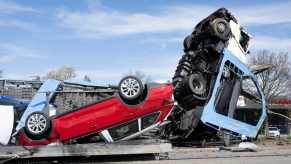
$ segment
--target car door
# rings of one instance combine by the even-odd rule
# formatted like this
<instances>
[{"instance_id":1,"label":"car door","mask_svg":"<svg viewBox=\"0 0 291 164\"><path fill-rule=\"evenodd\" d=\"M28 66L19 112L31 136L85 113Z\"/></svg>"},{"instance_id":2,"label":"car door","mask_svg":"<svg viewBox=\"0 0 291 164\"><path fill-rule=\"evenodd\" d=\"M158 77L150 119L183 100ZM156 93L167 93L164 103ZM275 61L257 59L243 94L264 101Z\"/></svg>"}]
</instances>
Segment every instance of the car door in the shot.
<instances>
[{"instance_id":1,"label":"car door","mask_svg":"<svg viewBox=\"0 0 291 164\"><path fill-rule=\"evenodd\" d=\"M139 132L140 130L139 119L134 119L127 122L117 125L114 126L109 128L102 131L101 130L101 135L105 138L106 142L112 142L120 140L124 138L135 134Z\"/></svg>"},{"instance_id":2,"label":"car door","mask_svg":"<svg viewBox=\"0 0 291 164\"><path fill-rule=\"evenodd\" d=\"M126 122L107 129L100 132L107 142L113 142L119 140L125 140L133 138L141 134L145 131L152 128L152 127L156 126L158 120L165 117L170 111L172 107L171 103L172 89L172 85L161 85L149 89L147 96L144 102L133 106L128 107L129 112L123 115L133 115L129 113L135 112L134 113L134 117L131 116L131 120ZM164 117L159 117L163 115ZM127 110L122 110L125 111Z\"/></svg>"},{"instance_id":3,"label":"car door","mask_svg":"<svg viewBox=\"0 0 291 164\"><path fill-rule=\"evenodd\" d=\"M43 112L45 113L49 111L45 111L51 98L56 94L56 92L61 84L61 82L57 80L49 79L45 81L37 92L33 97L29 104L28 105L21 118L16 127L16 133L22 128L26 125L25 124L27 118L31 113L36 112Z\"/></svg>"},{"instance_id":4,"label":"car door","mask_svg":"<svg viewBox=\"0 0 291 164\"><path fill-rule=\"evenodd\" d=\"M146 130L149 129L154 126L156 121L159 117L160 116L160 112L154 112L144 116L131 120L125 123L120 124L104 130L101 133L101 134L105 139L108 142L114 142L120 140L125 140L133 138L141 134Z\"/></svg>"},{"instance_id":5,"label":"car door","mask_svg":"<svg viewBox=\"0 0 291 164\"><path fill-rule=\"evenodd\" d=\"M66 113L62 115L55 118L54 120L54 124L57 131L60 135L61 140L66 140L71 139L89 134L107 129L134 119L136 115L135 109L129 108L121 102L118 98L114 96L114 97L83 107L72 112Z\"/></svg>"},{"instance_id":6,"label":"car door","mask_svg":"<svg viewBox=\"0 0 291 164\"><path fill-rule=\"evenodd\" d=\"M154 116L156 119L160 112L156 112L161 102L160 97L159 98L157 92L160 93L161 91L156 89L152 90L151 90L144 102L139 103L141 104L132 105L128 105L124 103L120 103L118 111L119 110L120 114L123 118L121 122L102 131L101 134L105 139L108 142L112 142L124 139L130 138L137 135L145 128L149 126L154 123L155 119L148 119L150 114L155 112L156 114Z\"/></svg>"}]
</instances>

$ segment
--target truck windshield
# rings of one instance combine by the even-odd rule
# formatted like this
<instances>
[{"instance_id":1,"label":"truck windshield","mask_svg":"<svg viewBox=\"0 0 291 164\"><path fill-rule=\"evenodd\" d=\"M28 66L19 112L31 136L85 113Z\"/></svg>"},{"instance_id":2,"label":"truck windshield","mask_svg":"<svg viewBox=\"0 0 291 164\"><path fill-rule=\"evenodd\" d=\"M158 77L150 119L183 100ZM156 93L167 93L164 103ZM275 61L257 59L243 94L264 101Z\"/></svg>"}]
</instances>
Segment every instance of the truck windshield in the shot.
<instances>
[{"instance_id":1,"label":"truck windshield","mask_svg":"<svg viewBox=\"0 0 291 164\"><path fill-rule=\"evenodd\" d=\"M221 77L220 81L220 85L218 89L218 94L216 98L216 112L223 115L255 126L258 122L262 113L262 97L255 82L252 78L248 76L244 76L242 72L235 65L228 61L225 64L223 75Z\"/></svg>"}]
</instances>

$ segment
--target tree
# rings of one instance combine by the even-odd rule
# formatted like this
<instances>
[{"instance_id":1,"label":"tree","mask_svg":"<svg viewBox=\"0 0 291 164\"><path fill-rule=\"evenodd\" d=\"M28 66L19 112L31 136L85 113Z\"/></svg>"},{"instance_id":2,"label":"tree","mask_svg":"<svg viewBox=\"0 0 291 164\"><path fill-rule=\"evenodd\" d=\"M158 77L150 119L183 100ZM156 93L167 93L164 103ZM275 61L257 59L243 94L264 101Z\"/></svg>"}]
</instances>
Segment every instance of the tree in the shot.
<instances>
[{"instance_id":1,"label":"tree","mask_svg":"<svg viewBox=\"0 0 291 164\"><path fill-rule=\"evenodd\" d=\"M33 79L31 80L40 81L41 80L41 76L37 75L33 75L35 76L29 76Z\"/></svg>"},{"instance_id":2,"label":"tree","mask_svg":"<svg viewBox=\"0 0 291 164\"><path fill-rule=\"evenodd\" d=\"M51 79L62 80L66 80L76 77L76 73L74 68L66 66L64 66L58 69L49 71L44 78L45 79Z\"/></svg>"},{"instance_id":3,"label":"tree","mask_svg":"<svg viewBox=\"0 0 291 164\"><path fill-rule=\"evenodd\" d=\"M3 76L3 72L4 71L0 70L0 78L4 77Z\"/></svg>"},{"instance_id":4,"label":"tree","mask_svg":"<svg viewBox=\"0 0 291 164\"><path fill-rule=\"evenodd\" d=\"M288 55L288 53L280 52L279 53L271 52L267 50L262 50L260 51L259 51L254 55L250 57L249 64L252 65L257 65L270 64L274 66L269 69L261 73L257 74L257 78L266 98L267 101L271 101L270 100L279 96L285 96L290 95L290 91L289 89L291 85L290 80L290 63ZM265 121L265 135L268 134L268 129L269 125L268 116Z\"/></svg>"},{"instance_id":5,"label":"tree","mask_svg":"<svg viewBox=\"0 0 291 164\"><path fill-rule=\"evenodd\" d=\"M85 75L83 80L87 82L91 82L91 78L87 75Z\"/></svg>"},{"instance_id":6,"label":"tree","mask_svg":"<svg viewBox=\"0 0 291 164\"><path fill-rule=\"evenodd\" d=\"M286 52L273 52L266 50L259 50L255 55L251 55L249 62L250 65L255 65L270 64L274 66L275 67L272 67L268 70L258 74L257 75L258 80L261 87L265 95L267 100L278 97L279 96L286 96L290 94L288 89L290 86L290 64L291 64L289 60L288 53Z\"/></svg>"},{"instance_id":7,"label":"tree","mask_svg":"<svg viewBox=\"0 0 291 164\"><path fill-rule=\"evenodd\" d=\"M134 76L147 83L152 81L152 80L150 76L145 74L144 72L137 70L136 71L132 72L134 71L131 71L125 75L130 75Z\"/></svg>"}]
</instances>

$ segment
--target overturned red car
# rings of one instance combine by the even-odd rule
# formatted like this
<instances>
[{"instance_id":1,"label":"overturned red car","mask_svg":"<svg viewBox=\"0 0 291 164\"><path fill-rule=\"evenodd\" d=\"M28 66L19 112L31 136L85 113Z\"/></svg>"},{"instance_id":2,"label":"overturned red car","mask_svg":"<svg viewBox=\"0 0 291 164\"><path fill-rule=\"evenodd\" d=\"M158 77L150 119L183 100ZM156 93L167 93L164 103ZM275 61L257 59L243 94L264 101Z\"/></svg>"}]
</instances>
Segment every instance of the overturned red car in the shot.
<instances>
[{"instance_id":1,"label":"overturned red car","mask_svg":"<svg viewBox=\"0 0 291 164\"><path fill-rule=\"evenodd\" d=\"M173 107L172 90L172 85L168 84L154 85L144 84L137 78L133 76L129 76L122 79L115 91L111 96L87 105L59 114L51 114L53 110L59 110L57 106L53 106L56 96L63 93L62 88L62 82L55 80L49 80L44 83L33 98L19 121L17 126L13 131L17 144L33 146L34 145L45 145L53 143L62 143L64 144L88 142L97 142L101 140L108 142L114 142L120 140L125 140L133 138L142 134L145 132L162 124L170 113Z\"/></svg>"}]
</instances>

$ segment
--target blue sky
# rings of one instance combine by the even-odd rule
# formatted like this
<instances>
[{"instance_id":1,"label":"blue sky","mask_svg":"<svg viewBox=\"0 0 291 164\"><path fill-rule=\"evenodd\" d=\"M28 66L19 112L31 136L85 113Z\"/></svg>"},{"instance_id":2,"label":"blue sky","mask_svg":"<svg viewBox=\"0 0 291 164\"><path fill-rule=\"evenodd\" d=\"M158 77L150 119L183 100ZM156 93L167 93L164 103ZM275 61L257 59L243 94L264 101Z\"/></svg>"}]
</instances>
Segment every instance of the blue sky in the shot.
<instances>
[{"instance_id":1,"label":"blue sky","mask_svg":"<svg viewBox=\"0 0 291 164\"><path fill-rule=\"evenodd\" d=\"M273 51L291 52L291 1L272 1L268 0L248 1L233 1L175 0L92 0L43 0L39 1L35 0L0 0L0 69L4 70L4 77L16 79L22 78L28 79L35 75L44 75L48 71L65 65L74 67L77 71L78 77L82 77L86 74L99 83L109 83L118 81L123 75L131 71L138 70L150 75L153 80L166 80L171 79L177 63L182 54L182 42L184 37L191 32L194 26L202 19L220 7L226 7L237 17L240 22L254 38L252 48L253 53L259 49L269 49Z\"/></svg>"}]
</instances>

